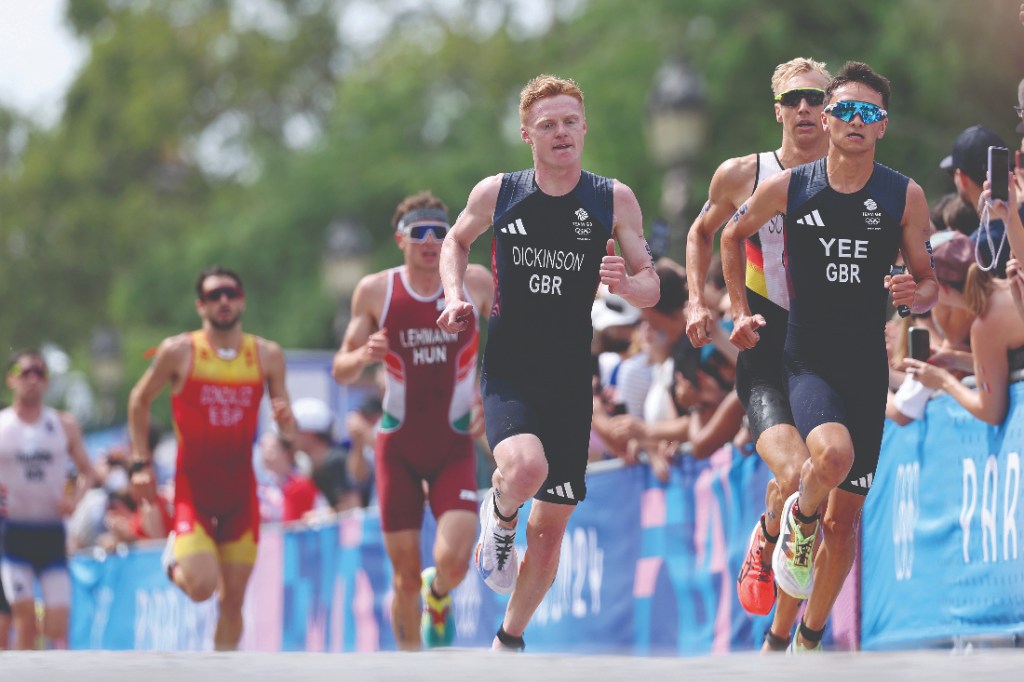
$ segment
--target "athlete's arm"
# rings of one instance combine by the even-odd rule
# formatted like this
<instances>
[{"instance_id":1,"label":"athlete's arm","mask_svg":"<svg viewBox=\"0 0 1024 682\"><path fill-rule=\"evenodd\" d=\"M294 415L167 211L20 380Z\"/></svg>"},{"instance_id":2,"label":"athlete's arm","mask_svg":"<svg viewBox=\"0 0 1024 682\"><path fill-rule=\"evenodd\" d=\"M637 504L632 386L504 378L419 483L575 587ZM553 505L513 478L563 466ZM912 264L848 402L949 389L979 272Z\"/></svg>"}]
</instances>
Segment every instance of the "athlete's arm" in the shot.
<instances>
[{"instance_id":1,"label":"athlete's arm","mask_svg":"<svg viewBox=\"0 0 1024 682\"><path fill-rule=\"evenodd\" d=\"M642 212L634 193L627 185L615 180L613 187L614 214L613 219L613 232L622 254L616 257L613 244L609 246L607 254L602 260L600 270L601 282L607 285L611 293L620 295L637 308L651 307L657 303L660 297L660 280L654 270L651 251L643 232Z\"/></svg>"},{"instance_id":2,"label":"athlete's arm","mask_svg":"<svg viewBox=\"0 0 1024 682\"><path fill-rule=\"evenodd\" d=\"M78 472L74 494L69 503L69 507L65 511L69 513L74 510L78 503L87 491L99 483L99 478L92 464L85 446L81 427L75 417L71 413L60 412L60 420L67 439L69 454Z\"/></svg>"},{"instance_id":3,"label":"athlete's arm","mask_svg":"<svg viewBox=\"0 0 1024 682\"><path fill-rule=\"evenodd\" d=\"M191 351L191 346L187 333L165 339L158 348L152 363L130 392L127 411L127 423L133 461L151 461L152 455L148 448L150 413L151 404L167 384L174 381Z\"/></svg>"},{"instance_id":4,"label":"athlete's arm","mask_svg":"<svg viewBox=\"0 0 1024 682\"><path fill-rule=\"evenodd\" d=\"M286 442L293 442L297 434L297 425L291 409L291 405L286 383L286 363L283 350L278 343L260 338L257 341L274 420L277 423L282 440Z\"/></svg>"},{"instance_id":5,"label":"athlete's arm","mask_svg":"<svg viewBox=\"0 0 1024 682\"><path fill-rule=\"evenodd\" d=\"M347 384L356 380L366 366L382 361L387 352L388 342L386 329L378 329L379 319L382 312L386 293L388 272L384 271L363 277L357 285L353 295L351 317L341 345L334 357L332 365L332 375L339 384Z\"/></svg>"},{"instance_id":6,"label":"athlete's arm","mask_svg":"<svg viewBox=\"0 0 1024 682\"><path fill-rule=\"evenodd\" d=\"M937 300L939 289L934 273L928 241L931 232L928 205L923 191L917 183L911 180L907 189L906 205L902 222L901 251L910 273L891 277L889 287L892 294L894 306L908 305L913 313L924 313L930 310Z\"/></svg>"},{"instance_id":7,"label":"athlete's arm","mask_svg":"<svg viewBox=\"0 0 1024 682\"><path fill-rule=\"evenodd\" d=\"M734 327L730 340L740 349L751 349L759 339L758 328L766 324L762 315L751 316L746 294L743 245L743 240L755 233L766 222L776 214L784 213L787 207L788 189L791 172L787 170L774 176L760 186L746 203L741 206L725 228L721 240L722 264L733 313Z\"/></svg>"},{"instance_id":8,"label":"athlete's arm","mask_svg":"<svg viewBox=\"0 0 1024 682\"><path fill-rule=\"evenodd\" d=\"M756 156L730 159L721 164L715 173L710 184L708 200L692 224L687 235L685 258L689 296L685 308L687 324L686 332L693 346L700 347L709 342L713 328L714 320L705 300L704 291L713 251L714 235L739 207L735 197L750 196L753 180L752 165L756 169Z\"/></svg>"},{"instance_id":9,"label":"athlete's arm","mask_svg":"<svg viewBox=\"0 0 1024 682\"><path fill-rule=\"evenodd\" d=\"M437 320L438 327L449 333L457 333L466 328L472 307L471 303L464 300L464 281L468 265L468 258L471 244L491 226L503 175L499 174L481 180L470 193L466 207L457 219L442 243L439 267L445 295L446 306Z\"/></svg>"}]
</instances>

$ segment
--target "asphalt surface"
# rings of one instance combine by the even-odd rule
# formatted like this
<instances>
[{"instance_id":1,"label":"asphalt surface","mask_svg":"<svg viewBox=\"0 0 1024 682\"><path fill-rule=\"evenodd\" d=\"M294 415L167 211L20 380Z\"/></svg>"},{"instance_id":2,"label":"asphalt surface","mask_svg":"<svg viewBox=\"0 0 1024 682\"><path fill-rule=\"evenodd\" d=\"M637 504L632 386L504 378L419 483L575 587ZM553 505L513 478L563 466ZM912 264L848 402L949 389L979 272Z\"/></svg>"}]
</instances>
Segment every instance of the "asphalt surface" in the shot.
<instances>
[{"instance_id":1,"label":"asphalt surface","mask_svg":"<svg viewBox=\"0 0 1024 682\"><path fill-rule=\"evenodd\" d=\"M404 682L447 682L463 680L485 682L531 682L535 680L610 680L631 682L727 680L804 680L810 682L878 682L882 680L1024 680L1024 649L988 649L962 653L946 651L917 651L874 653L826 653L804 657L762 656L750 653L684 658L653 658L614 656L568 656L494 653L483 650L452 650L417 653L316 654L304 653L157 653L135 652L0 652L0 681L41 680L45 682L158 682L177 680L230 682L236 680L326 682L377 680Z\"/></svg>"}]
</instances>

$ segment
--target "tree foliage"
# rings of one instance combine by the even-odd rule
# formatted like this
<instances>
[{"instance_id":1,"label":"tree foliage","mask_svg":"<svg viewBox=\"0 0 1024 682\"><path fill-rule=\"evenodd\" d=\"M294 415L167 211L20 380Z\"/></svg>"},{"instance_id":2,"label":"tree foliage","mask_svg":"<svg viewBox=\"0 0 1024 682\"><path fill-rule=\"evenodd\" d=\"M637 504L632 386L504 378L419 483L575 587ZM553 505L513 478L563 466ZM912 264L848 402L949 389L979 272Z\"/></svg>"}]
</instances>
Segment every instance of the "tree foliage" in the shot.
<instances>
[{"instance_id":1,"label":"tree foliage","mask_svg":"<svg viewBox=\"0 0 1024 682\"><path fill-rule=\"evenodd\" d=\"M517 92L530 77L545 72L574 77L586 92L589 133L584 164L596 172L617 177L635 189L648 220L657 217L662 174L648 154L647 101L657 67L670 55L684 56L707 81L708 135L694 169L694 194L702 195L713 170L725 158L778 145L768 81L775 64L799 55L825 60L834 71L847 59L867 61L893 84L889 133L879 148L879 160L915 177L933 199L951 187L937 165L961 129L981 121L1013 141L1015 87L1024 70L1024 28L1016 21L1017 0L863 0L857 3L734 0L556 1L469 0L414 4L398 0L168 0L161 2L78 0L68 4L68 23L90 45L90 56L67 94L63 116L54 127L43 129L0 107L0 294L7 303L0 319L0 336L12 347L55 340L87 364L90 331L109 324L122 334L129 383L143 371L142 351L167 335L197 325L191 293L195 273L215 261L242 272L249 298L246 327L290 347L335 347L337 298L325 285L323 270L328 225L341 220L364 226L371 239L367 269L398 263L389 225L394 206L405 194L430 188L457 214L474 183L485 176L530 165L528 148L518 139Z\"/></svg>"}]
</instances>

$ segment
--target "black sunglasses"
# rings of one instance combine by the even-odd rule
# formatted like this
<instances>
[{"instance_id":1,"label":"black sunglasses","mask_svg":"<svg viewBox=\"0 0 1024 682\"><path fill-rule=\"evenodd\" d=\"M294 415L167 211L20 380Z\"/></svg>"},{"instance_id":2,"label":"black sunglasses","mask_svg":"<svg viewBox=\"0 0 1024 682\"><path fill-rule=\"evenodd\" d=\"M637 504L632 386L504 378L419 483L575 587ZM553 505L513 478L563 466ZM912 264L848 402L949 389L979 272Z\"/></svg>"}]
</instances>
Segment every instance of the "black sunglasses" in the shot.
<instances>
[{"instance_id":1,"label":"black sunglasses","mask_svg":"<svg viewBox=\"0 0 1024 682\"><path fill-rule=\"evenodd\" d=\"M243 293L240 288L231 286L219 287L209 291L204 291L200 299L206 302L216 302L220 300L222 296L226 296L230 300L236 300L242 297Z\"/></svg>"},{"instance_id":2,"label":"black sunglasses","mask_svg":"<svg viewBox=\"0 0 1024 682\"><path fill-rule=\"evenodd\" d=\"M799 105L801 100L806 99L809 106L820 106L824 103L825 91L818 88L796 88L780 93L775 97L775 101L786 107L794 107Z\"/></svg>"},{"instance_id":3,"label":"black sunglasses","mask_svg":"<svg viewBox=\"0 0 1024 682\"><path fill-rule=\"evenodd\" d=\"M30 365L22 367L17 365L12 368L11 374L18 377L36 376L38 378L44 380L48 378L48 371L45 366L37 365Z\"/></svg>"}]
</instances>

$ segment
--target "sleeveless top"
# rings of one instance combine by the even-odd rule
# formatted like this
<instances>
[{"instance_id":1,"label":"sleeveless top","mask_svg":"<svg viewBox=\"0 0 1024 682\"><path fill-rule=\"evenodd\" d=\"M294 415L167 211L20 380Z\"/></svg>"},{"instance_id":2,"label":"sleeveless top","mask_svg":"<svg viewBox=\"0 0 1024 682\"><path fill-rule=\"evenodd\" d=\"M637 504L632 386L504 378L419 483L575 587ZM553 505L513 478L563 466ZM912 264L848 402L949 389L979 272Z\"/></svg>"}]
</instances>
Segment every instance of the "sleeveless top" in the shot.
<instances>
[{"instance_id":1,"label":"sleeveless top","mask_svg":"<svg viewBox=\"0 0 1024 682\"><path fill-rule=\"evenodd\" d=\"M389 269L386 296L379 326L388 330L388 351L385 359L386 381L380 432L389 435L404 429L414 434L421 444L431 443L436 432L468 434L472 401L476 382L476 369L479 344L478 315L475 309L466 329L457 334L446 333L437 327L436 321L445 304L442 285L429 296L419 296L410 286L404 266Z\"/></svg>"},{"instance_id":2,"label":"sleeveless top","mask_svg":"<svg viewBox=\"0 0 1024 682\"><path fill-rule=\"evenodd\" d=\"M746 263L746 275L745 282L748 289L755 292L784 309L789 310L789 292L784 260L785 239L784 234L784 216L776 215L768 221L754 234L745 241ZM754 190L771 177L782 172L784 168L775 151L758 153L757 158L757 172L754 186Z\"/></svg>"},{"instance_id":3,"label":"sleeveless top","mask_svg":"<svg viewBox=\"0 0 1024 682\"><path fill-rule=\"evenodd\" d=\"M251 496L250 482L254 480L253 461L253 446L265 381L258 354L256 336L245 334L236 356L230 360L219 357L203 330L191 332L192 352L191 366L181 391L170 398L177 439L179 443L176 476L187 477L193 498L213 510L231 509Z\"/></svg>"},{"instance_id":4,"label":"sleeveless top","mask_svg":"<svg viewBox=\"0 0 1024 682\"><path fill-rule=\"evenodd\" d=\"M62 518L60 503L64 495L71 461L67 436L56 410L44 405L39 418L33 423L22 422L12 406L0 411L0 514L12 521L34 523L60 523Z\"/></svg>"},{"instance_id":5,"label":"sleeveless top","mask_svg":"<svg viewBox=\"0 0 1024 682\"><path fill-rule=\"evenodd\" d=\"M515 379L525 376L551 378L551 371L590 374L591 311L599 280L599 269L613 225L613 180L584 171L573 190L562 196L549 196L538 189L533 169L504 174L493 218L492 269L495 280L495 302L491 313L483 372Z\"/></svg>"},{"instance_id":6,"label":"sleeveless top","mask_svg":"<svg viewBox=\"0 0 1024 682\"><path fill-rule=\"evenodd\" d=\"M850 194L839 193L829 186L825 158L792 169L785 223L787 265L790 281L790 326L842 341L852 338L875 338L882 344L888 293L884 286L884 277L898 254L902 231L901 227L909 178L876 162L871 176L863 188Z\"/></svg>"}]
</instances>

